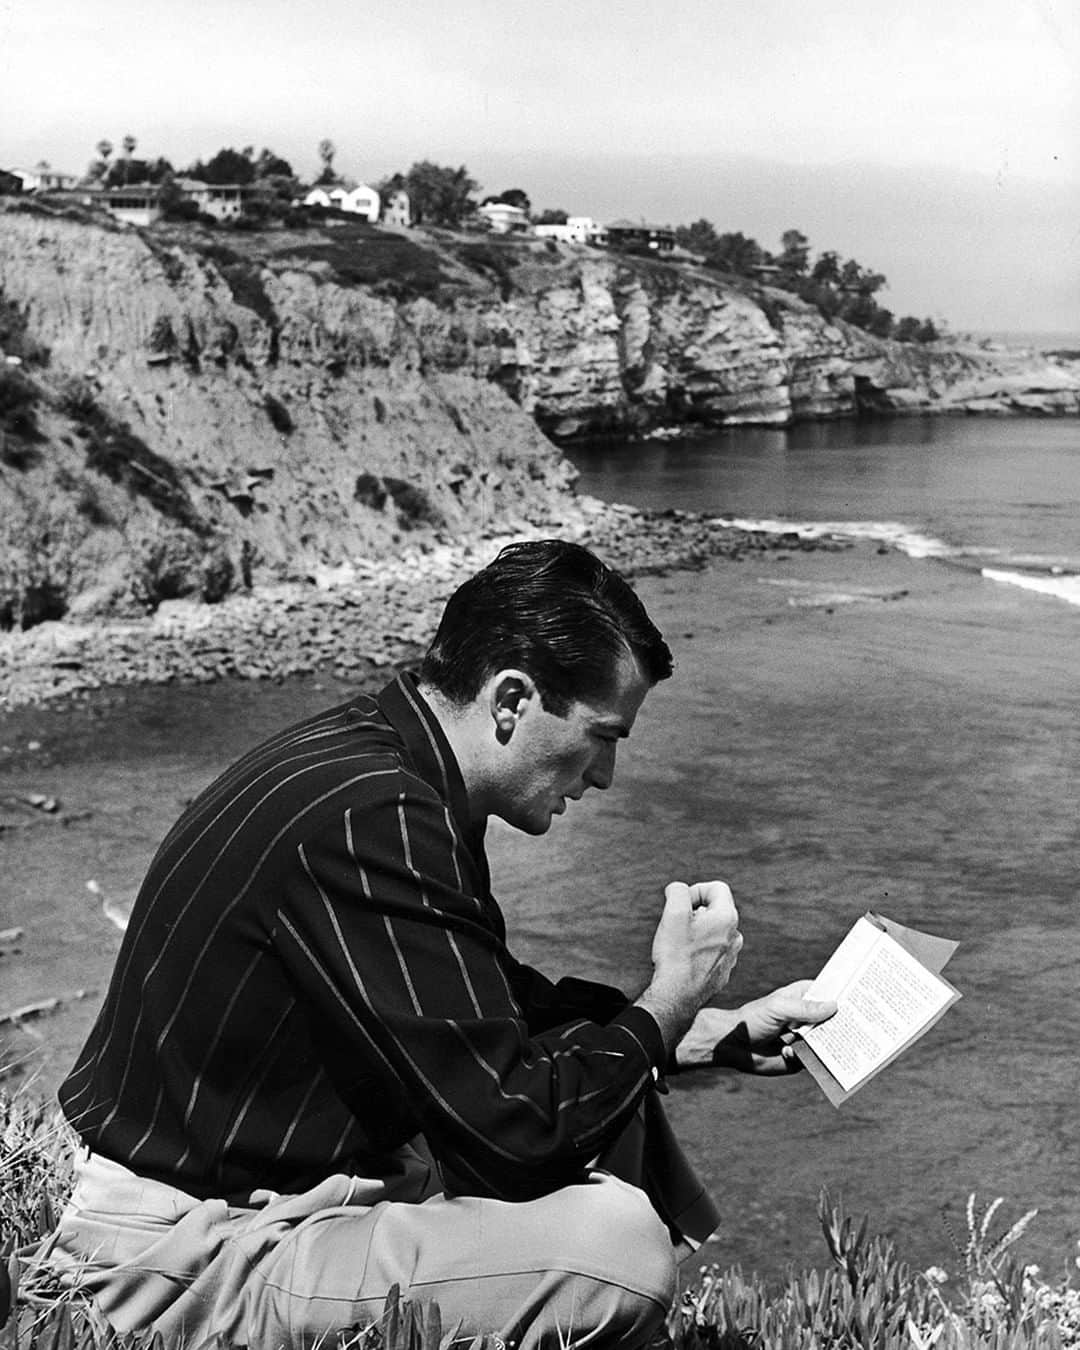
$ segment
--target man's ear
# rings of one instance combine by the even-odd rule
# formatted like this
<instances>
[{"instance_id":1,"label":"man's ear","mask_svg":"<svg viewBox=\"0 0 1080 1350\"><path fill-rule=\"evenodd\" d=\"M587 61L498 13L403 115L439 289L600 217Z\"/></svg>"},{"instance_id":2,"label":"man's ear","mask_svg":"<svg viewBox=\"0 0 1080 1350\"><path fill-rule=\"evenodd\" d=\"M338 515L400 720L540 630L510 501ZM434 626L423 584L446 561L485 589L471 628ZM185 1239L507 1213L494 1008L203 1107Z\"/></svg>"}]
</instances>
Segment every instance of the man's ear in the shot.
<instances>
[{"instance_id":1,"label":"man's ear","mask_svg":"<svg viewBox=\"0 0 1080 1350\"><path fill-rule=\"evenodd\" d=\"M507 669L498 672L489 683L489 706L497 738L502 745L508 742L517 726L530 707L539 703L539 694L534 681L526 672L516 669Z\"/></svg>"}]
</instances>

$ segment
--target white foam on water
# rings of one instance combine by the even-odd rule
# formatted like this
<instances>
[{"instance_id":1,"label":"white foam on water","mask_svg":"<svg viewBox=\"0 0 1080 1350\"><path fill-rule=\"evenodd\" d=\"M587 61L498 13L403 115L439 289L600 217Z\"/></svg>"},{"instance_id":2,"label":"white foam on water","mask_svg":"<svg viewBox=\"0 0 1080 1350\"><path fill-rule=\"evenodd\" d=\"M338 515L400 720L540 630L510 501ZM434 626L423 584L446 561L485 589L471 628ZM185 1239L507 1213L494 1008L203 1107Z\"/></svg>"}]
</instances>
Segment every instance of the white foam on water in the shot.
<instances>
[{"instance_id":1,"label":"white foam on water","mask_svg":"<svg viewBox=\"0 0 1080 1350\"><path fill-rule=\"evenodd\" d=\"M1045 594L1075 605L1080 605L1080 575L1074 574L1055 575L1039 574L1028 572L1016 572L995 568L981 568L981 575L990 580Z\"/></svg>"},{"instance_id":2,"label":"white foam on water","mask_svg":"<svg viewBox=\"0 0 1080 1350\"><path fill-rule=\"evenodd\" d=\"M903 523L894 521L840 521L810 522L775 519L750 519L721 516L714 518L716 524L752 531L763 531L771 534L792 533L809 540L827 537L857 540L877 540L914 558L953 558L962 556L964 552L939 539Z\"/></svg>"},{"instance_id":3,"label":"white foam on water","mask_svg":"<svg viewBox=\"0 0 1080 1350\"><path fill-rule=\"evenodd\" d=\"M989 547L967 548L951 545L918 529L897 521L800 521L771 518L756 519L720 516L712 518L715 525L774 534L793 534L806 541L827 538L877 541L917 559L940 559L967 566L986 579L1050 596L1074 605L1080 605L1080 576L1075 559L1039 554L1012 554L1008 550ZM849 596L837 594L827 597L826 603L847 603L868 598L854 591ZM811 600L802 597L789 600L794 604L822 603L820 595ZM981 565L991 557L997 566ZM1030 567L1039 570L1012 570Z\"/></svg>"}]
</instances>

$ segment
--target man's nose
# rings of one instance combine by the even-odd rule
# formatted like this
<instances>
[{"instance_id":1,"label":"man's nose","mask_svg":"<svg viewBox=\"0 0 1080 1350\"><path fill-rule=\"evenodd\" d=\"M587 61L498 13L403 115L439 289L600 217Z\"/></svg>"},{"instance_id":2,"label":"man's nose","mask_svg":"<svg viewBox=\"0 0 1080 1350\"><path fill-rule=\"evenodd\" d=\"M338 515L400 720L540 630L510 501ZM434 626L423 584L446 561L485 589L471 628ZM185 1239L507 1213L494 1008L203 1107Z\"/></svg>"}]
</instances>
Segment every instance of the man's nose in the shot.
<instances>
[{"instance_id":1,"label":"man's nose","mask_svg":"<svg viewBox=\"0 0 1080 1350\"><path fill-rule=\"evenodd\" d=\"M613 743L605 746L594 758L590 765L586 776L588 784L599 789L604 790L611 786L614 777L616 753L616 747Z\"/></svg>"}]
</instances>

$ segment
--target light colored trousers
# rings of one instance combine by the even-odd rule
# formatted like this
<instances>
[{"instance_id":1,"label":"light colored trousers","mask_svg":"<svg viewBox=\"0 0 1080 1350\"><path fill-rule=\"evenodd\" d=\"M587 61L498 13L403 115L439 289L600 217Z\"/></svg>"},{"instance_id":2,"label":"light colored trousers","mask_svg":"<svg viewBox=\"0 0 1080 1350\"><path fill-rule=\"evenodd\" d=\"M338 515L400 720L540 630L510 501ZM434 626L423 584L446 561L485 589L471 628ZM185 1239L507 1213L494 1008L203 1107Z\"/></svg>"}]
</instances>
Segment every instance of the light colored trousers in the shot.
<instances>
[{"instance_id":1,"label":"light colored trousers","mask_svg":"<svg viewBox=\"0 0 1080 1350\"><path fill-rule=\"evenodd\" d=\"M574 1345L636 1347L656 1336L675 1293L675 1251L668 1231L642 1190L603 1171L540 1199L519 1203L430 1193L430 1171L421 1155L404 1149L401 1175L390 1181L333 1175L305 1194L282 1196L256 1191L250 1207L231 1207L222 1200L201 1200L94 1155L79 1155L76 1185L47 1260L93 1299L116 1331L154 1328L170 1343L193 1348L213 1334L256 1350L311 1346L352 1326L377 1320L393 1284L407 1300L439 1303L446 1341L487 1332L522 1350Z\"/></svg>"}]
</instances>

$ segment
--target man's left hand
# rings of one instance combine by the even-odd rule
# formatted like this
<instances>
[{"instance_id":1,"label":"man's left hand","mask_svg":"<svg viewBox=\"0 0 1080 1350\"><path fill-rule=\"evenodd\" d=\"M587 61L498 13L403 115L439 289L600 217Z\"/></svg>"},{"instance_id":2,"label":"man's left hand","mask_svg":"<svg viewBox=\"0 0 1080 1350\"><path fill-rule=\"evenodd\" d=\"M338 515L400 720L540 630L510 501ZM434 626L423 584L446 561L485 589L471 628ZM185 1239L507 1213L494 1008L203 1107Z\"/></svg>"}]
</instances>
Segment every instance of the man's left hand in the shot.
<instances>
[{"instance_id":1,"label":"man's left hand","mask_svg":"<svg viewBox=\"0 0 1080 1350\"><path fill-rule=\"evenodd\" d=\"M802 979L733 1010L705 1007L699 1011L690 1029L676 1047L675 1060L680 1068L715 1066L733 1068L743 1072L764 1075L775 1075L793 1072L801 1068L785 1035L794 1026L823 1022L836 1011L836 1003L808 1001L804 996L812 981Z\"/></svg>"}]
</instances>

